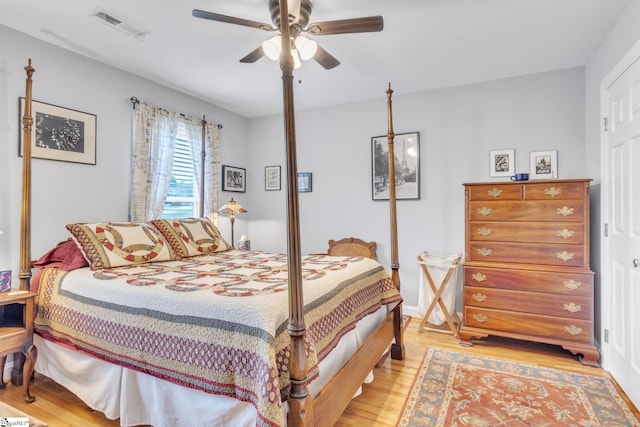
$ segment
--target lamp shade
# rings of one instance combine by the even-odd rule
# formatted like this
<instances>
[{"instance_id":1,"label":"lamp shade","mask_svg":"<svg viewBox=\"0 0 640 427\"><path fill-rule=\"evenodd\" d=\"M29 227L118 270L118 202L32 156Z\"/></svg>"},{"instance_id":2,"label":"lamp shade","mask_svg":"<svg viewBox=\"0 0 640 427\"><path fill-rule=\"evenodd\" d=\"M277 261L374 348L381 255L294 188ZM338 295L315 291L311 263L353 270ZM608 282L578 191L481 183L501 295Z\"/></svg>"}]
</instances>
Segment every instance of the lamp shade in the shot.
<instances>
[{"instance_id":1,"label":"lamp shade","mask_svg":"<svg viewBox=\"0 0 640 427\"><path fill-rule=\"evenodd\" d=\"M274 60L278 60L280 56L281 50L281 39L280 34L276 36L267 40L262 43L262 48L265 54L269 59Z\"/></svg>"},{"instance_id":2,"label":"lamp shade","mask_svg":"<svg viewBox=\"0 0 640 427\"><path fill-rule=\"evenodd\" d=\"M243 213L248 211L245 209L232 198L230 198L232 199L220 208L218 209L218 213L223 214L234 215L238 213Z\"/></svg>"},{"instance_id":3,"label":"lamp shade","mask_svg":"<svg viewBox=\"0 0 640 427\"><path fill-rule=\"evenodd\" d=\"M301 60L309 60L313 58L317 51L317 46L318 48L317 42L308 38L304 36L299 36L295 39L294 43L300 56Z\"/></svg>"}]
</instances>

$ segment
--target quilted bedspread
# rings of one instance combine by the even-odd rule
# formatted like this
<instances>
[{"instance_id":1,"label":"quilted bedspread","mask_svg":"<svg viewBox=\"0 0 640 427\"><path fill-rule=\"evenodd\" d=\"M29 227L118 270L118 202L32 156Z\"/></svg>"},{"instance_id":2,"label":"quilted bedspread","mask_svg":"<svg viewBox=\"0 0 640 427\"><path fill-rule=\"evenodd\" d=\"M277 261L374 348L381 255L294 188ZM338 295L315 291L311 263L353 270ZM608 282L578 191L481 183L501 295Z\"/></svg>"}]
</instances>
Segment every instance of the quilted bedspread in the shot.
<instances>
[{"instance_id":1,"label":"quilted bedspread","mask_svg":"<svg viewBox=\"0 0 640 427\"><path fill-rule=\"evenodd\" d=\"M35 328L43 337L62 341L100 358L165 379L172 382L211 393L227 395L253 404L258 410L259 425L284 425L282 403L286 399L290 384L288 368L289 356L287 270L286 255L257 252L233 251L193 257L180 260L113 268L96 271L83 268L68 272L54 268L46 269L41 276ZM318 364L358 320L382 307L400 301L401 297L382 266L368 258L332 257L318 255L303 257L303 289L305 309L307 364L311 380L318 376Z\"/></svg>"}]
</instances>

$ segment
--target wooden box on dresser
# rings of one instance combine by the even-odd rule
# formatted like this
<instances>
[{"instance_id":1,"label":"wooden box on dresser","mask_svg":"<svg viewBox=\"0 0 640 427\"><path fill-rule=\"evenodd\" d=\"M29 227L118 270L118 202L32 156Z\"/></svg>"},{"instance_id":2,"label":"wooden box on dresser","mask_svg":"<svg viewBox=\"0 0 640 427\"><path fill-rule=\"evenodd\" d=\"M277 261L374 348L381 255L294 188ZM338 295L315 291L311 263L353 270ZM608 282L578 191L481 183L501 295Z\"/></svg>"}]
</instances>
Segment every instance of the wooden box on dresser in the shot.
<instances>
[{"instance_id":1,"label":"wooden box on dresser","mask_svg":"<svg viewBox=\"0 0 640 427\"><path fill-rule=\"evenodd\" d=\"M466 257L464 265L463 306L463 321L459 331L460 345L471 345L471 339L493 335L558 345L580 356L583 364L598 366L599 352L594 343L594 302L593 275L589 263L589 179L576 179L493 183L465 183L466 210L465 217Z\"/></svg>"}]
</instances>

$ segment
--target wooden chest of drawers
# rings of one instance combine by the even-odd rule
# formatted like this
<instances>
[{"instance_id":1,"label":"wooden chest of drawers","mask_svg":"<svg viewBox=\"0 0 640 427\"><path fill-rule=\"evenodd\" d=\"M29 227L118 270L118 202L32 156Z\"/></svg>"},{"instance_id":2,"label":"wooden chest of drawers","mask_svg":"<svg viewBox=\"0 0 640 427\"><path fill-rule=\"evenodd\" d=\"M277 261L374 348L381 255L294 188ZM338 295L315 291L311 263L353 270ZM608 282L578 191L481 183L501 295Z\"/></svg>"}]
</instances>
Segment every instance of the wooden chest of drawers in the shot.
<instances>
[{"instance_id":1,"label":"wooden chest of drawers","mask_svg":"<svg viewBox=\"0 0 640 427\"><path fill-rule=\"evenodd\" d=\"M593 274L589 265L589 180L556 180L546 181L465 184L466 206L466 258L464 266L463 321L459 332L460 344L471 345L471 339L494 335L559 345L575 354L579 354L584 364L598 366L599 353L594 344L593 305Z\"/></svg>"}]
</instances>

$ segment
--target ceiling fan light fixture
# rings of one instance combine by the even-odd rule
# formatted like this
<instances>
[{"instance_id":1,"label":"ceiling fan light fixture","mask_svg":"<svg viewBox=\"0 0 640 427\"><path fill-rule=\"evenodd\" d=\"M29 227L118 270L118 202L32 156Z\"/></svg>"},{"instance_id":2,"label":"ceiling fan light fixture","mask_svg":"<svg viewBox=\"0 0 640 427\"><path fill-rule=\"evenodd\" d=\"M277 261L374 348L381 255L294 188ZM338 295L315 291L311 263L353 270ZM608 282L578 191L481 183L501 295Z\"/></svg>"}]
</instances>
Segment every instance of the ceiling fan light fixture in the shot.
<instances>
[{"instance_id":1,"label":"ceiling fan light fixture","mask_svg":"<svg viewBox=\"0 0 640 427\"><path fill-rule=\"evenodd\" d=\"M278 35L270 39L266 40L262 43L262 48L265 54L269 59L274 60L278 60L280 56L281 50L281 37L282 36Z\"/></svg>"},{"instance_id":2,"label":"ceiling fan light fixture","mask_svg":"<svg viewBox=\"0 0 640 427\"><path fill-rule=\"evenodd\" d=\"M308 38L304 36L297 36L294 42L296 48L299 53L301 59L306 61L312 59L316 53L318 45L315 41Z\"/></svg>"}]
</instances>

